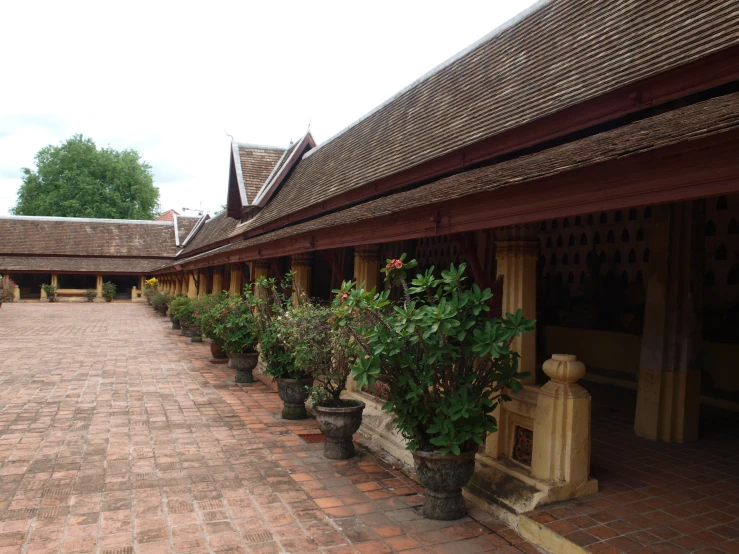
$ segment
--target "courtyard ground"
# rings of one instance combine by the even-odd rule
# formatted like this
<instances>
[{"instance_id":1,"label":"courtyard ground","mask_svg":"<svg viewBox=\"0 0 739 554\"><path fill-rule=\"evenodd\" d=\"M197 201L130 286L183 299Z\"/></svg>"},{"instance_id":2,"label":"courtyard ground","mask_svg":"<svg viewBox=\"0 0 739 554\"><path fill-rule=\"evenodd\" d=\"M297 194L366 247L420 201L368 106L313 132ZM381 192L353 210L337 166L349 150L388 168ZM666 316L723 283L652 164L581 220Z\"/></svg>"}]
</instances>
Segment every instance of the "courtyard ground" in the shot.
<instances>
[{"instance_id":1,"label":"courtyard ground","mask_svg":"<svg viewBox=\"0 0 739 554\"><path fill-rule=\"evenodd\" d=\"M398 551L459 554L494 551L502 553L537 552L536 548L484 512L471 509L471 515L455 523L424 520L416 510L423 500L418 485L392 466L364 450L353 461L335 462L321 457L322 443L308 443L298 435L318 432L314 421L286 422L279 417L281 403L273 390L261 383L235 386L231 369L210 364L207 344L194 344L170 328L170 323L141 304L27 304L4 304L0 310L0 554L89 553L102 554L228 552L270 553L274 552L377 553Z\"/></svg>"}]
</instances>

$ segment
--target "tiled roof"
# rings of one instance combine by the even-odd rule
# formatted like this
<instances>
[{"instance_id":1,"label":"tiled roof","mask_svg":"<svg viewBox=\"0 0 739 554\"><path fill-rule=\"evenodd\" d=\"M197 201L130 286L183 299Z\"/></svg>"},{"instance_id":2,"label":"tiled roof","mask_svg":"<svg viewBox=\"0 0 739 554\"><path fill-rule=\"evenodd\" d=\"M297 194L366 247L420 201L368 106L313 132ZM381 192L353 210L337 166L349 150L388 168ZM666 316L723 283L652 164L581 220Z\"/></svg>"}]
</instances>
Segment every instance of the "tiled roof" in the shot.
<instances>
[{"instance_id":1,"label":"tiled roof","mask_svg":"<svg viewBox=\"0 0 739 554\"><path fill-rule=\"evenodd\" d=\"M156 221L173 221L175 215L180 215L176 210L170 209L163 213L157 218L156 217Z\"/></svg>"},{"instance_id":2,"label":"tiled roof","mask_svg":"<svg viewBox=\"0 0 739 554\"><path fill-rule=\"evenodd\" d=\"M522 19L497 31L403 91L334 138L307 154L280 191L257 217L261 225L353 189L394 174L653 75L669 70L739 43L739 7L736 0L690 0L670 1L648 0L555 0L543 3Z\"/></svg>"},{"instance_id":3,"label":"tiled roof","mask_svg":"<svg viewBox=\"0 0 739 554\"><path fill-rule=\"evenodd\" d=\"M191 253L228 237L236 226L238 221L227 216L223 211L205 222L192 239L185 247L180 257L189 255Z\"/></svg>"},{"instance_id":4,"label":"tiled roof","mask_svg":"<svg viewBox=\"0 0 739 554\"><path fill-rule=\"evenodd\" d=\"M193 217L179 216L179 214L176 218L176 225L178 241L177 242L180 246L184 243L198 222L202 218L198 217Z\"/></svg>"},{"instance_id":5,"label":"tiled roof","mask_svg":"<svg viewBox=\"0 0 739 554\"><path fill-rule=\"evenodd\" d=\"M242 144L238 144L238 160L243 178L243 184L248 204L252 203L270 175L273 169L285 152L283 148L261 146Z\"/></svg>"},{"instance_id":6,"label":"tiled roof","mask_svg":"<svg viewBox=\"0 0 739 554\"><path fill-rule=\"evenodd\" d=\"M681 142L701 138L722 132L739 129L739 93L733 93L655 116L609 131L536 153L496 164L456 174L412 190L387 196L312 220L218 248L177 262L181 264L236 251L305 233L384 216L427 205L446 202L473 194L500 189L507 186L518 185L610 160L623 158Z\"/></svg>"},{"instance_id":7,"label":"tiled roof","mask_svg":"<svg viewBox=\"0 0 739 554\"><path fill-rule=\"evenodd\" d=\"M154 269L162 265L162 259L112 258L47 257L4 256L0 254L0 273L5 272L82 272L102 274L148 274Z\"/></svg>"},{"instance_id":8,"label":"tiled roof","mask_svg":"<svg viewBox=\"0 0 739 554\"><path fill-rule=\"evenodd\" d=\"M121 220L15 216L2 216L0 220L0 255L16 254L31 255L85 256L148 257L170 258L175 256L180 248L176 247L174 222L170 221L165 222ZM181 233L190 229L196 218L178 218L178 224Z\"/></svg>"}]
</instances>

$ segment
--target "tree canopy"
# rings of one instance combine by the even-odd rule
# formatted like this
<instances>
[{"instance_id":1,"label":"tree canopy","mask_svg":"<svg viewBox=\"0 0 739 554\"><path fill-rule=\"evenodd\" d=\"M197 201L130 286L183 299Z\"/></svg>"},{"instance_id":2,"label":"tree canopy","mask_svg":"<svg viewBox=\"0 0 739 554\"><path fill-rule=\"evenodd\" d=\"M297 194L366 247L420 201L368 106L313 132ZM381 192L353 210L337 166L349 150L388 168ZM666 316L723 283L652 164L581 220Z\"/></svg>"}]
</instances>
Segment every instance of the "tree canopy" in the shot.
<instances>
[{"instance_id":1,"label":"tree canopy","mask_svg":"<svg viewBox=\"0 0 739 554\"><path fill-rule=\"evenodd\" d=\"M76 134L59 146L50 145L41 149L35 156L36 171L23 167L23 182L18 192L17 204L10 211L16 215L150 220L157 216L159 208L159 190L153 183L150 165L142 161L139 152L130 149L119 151L109 148L98 149L92 139Z\"/></svg>"}]
</instances>

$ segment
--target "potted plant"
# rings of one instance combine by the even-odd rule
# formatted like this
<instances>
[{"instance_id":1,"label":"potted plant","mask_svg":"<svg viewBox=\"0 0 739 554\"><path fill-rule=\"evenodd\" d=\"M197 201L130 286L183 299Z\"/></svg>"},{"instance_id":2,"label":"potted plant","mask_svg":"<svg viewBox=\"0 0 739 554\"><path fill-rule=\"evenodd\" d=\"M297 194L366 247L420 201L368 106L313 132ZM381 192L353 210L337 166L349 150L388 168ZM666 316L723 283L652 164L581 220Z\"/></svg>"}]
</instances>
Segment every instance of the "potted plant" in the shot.
<instances>
[{"instance_id":1,"label":"potted plant","mask_svg":"<svg viewBox=\"0 0 739 554\"><path fill-rule=\"evenodd\" d=\"M93 302L95 297L97 296L97 291L93 289L89 289L85 290L84 294L87 300L87 302Z\"/></svg>"},{"instance_id":2,"label":"potted plant","mask_svg":"<svg viewBox=\"0 0 739 554\"><path fill-rule=\"evenodd\" d=\"M190 326L189 330L190 332L191 342L202 342L202 333L199 320L200 314L207 309L203 298L194 298L191 302L190 307L189 320Z\"/></svg>"},{"instance_id":3,"label":"potted plant","mask_svg":"<svg viewBox=\"0 0 739 554\"><path fill-rule=\"evenodd\" d=\"M57 299L57 287L49 284L45 283L41 285L43 290L46 295L49 302L55 302Z\"/></svg>"},{"instance_id":4,"label":"potted plant","mask_svg":"<svg viewBox=\"0 0 739 554\"><path fill-rule=\"evenodd\" d=\"M360 351L347 326L340 326L334 312L341 302L335 302L331 308L307 302L291 310L284 332L293 349L295 369L299 372L312 375L317 383L311 390L309 401L314 409L319 428L327 439L324 445L324 455L331 459L348 459L355 455L353 436L360 426L365 405L362 401L342 399L341 394L345 389L351 366Z\"/></svg>"},{"instance_id":5,"label":"potted plant","mask_svg":"<svg viewBox=\"0 0 739 554\"><path fill-rule=\"evenodd\" d=\"M185 296L178 296L172 300L169 309L170 317L179 322L182 336L190 336L190 327L192 315L192 299Z\"/></svg>"},{"instance_id":6,"label":"potted plant","mask_svg":"<svg viewBox=\"0 0 739 554\"><path fill-rule=\"evenodd\" d=\"M211 341L210 347L212 358L210 363L226 363L228 358L222 344L219 326L222 309L222 305L228 298L222 293L208 295L204 300L197 314L197 322L202 334Z\"/></svg>"},{"instance_id":7,"label":"potted plant","mask_svg":"<svg viewBox=\"0 0 739 554\"><path fill-rule=\"evenodd\" d=\"M313 382L312 373L295 367L293 345L289 342L284 330L294 308L307 301L301 291L293 289L293 275L290 271L280 285L272 278L261 278L257 280L257 287L266 291L267 298L263 298L251 289L247 290L245 294L255 309L260 351L266 362L265 374L277 381L278 393L283 402L282 418L295 420L308 418L305 403L309 395Z\"/></svg>"},{"instance_id":8,"label":"potted plant","mask_svg":"<svg viewBox=\"0 0 739 554\"><path fill-rule=\"evenodd\" d=\"M111 302L116 295L117 289L116 285L110 281L102 283L102 295L105 299L106 302Z\"/></svg>"},{"instance_id":9,"label":"potted plant","mask_svg":"<svg viewBox=\"0 0 739 554\"><path fill-rule=\"evenodd\" d=\"M158 280L154 277L145 281L143 295L146 299L148 305L152 306L152 300L157 291Z\"/></svg>"},{"instance_id":10,"label":"potted plant","mask_svg":"<svg viewBox=\"0 0 739 554\"><path fill-rule=\"evenodd\" d=\"M170 298L169 294L157 292L152 298L152 304L157 312L163 317L167 316L166 315L167 309L170 302Z\"/></svg>"},{"instance_id":11,"label":"potted plant","mask_svg":"<svg viewBox=\"0 0 739 554\"><path fill-rule=\"evenodd\" d=\"M246 298L242 297L231 298L225 297L223 301L219 303L216 309L214 328L214 333L226 352L229 360L228 367L236 370L235 382L240 383L250 383L254 382L253 371L257 365L259 355L256 349L258 342L258 328L251 300L253 295ZM247 286L247 290L251 290L251 286Z\"/></svg>"},{"instance_id":12,"label":"potted plant","mask_svg":"<svg viewBox=\"0 0 739 554\"><path fill-rule=\"evenodd\" d=\"M8 277L4 277L0 276L0 308L3 302L13 302L15 298L15 290L16 284Z\"/></svg>"},{"instance_id":13,"label":"potted plant","mask_svg":"<svg viewBox=\"0 0 739 554\"><path fill-rule=\"evenodd\" d=\"M176 310L174 311L172 310L172 306L178 298L182 298L182 296L175 296L177 297L172 297L168 306L167 314L172 322L172 329L181 329L179 315L176 314Z\"/></svg>"},{"instance_id":14,"label":"potted plant","mask_svg":"<svg viewBox=\"0 0 739 554\"><path fill-rule=\"evenodd\" d=\"M395 423L413 454L417 476L427 492L423 512L427 518L448 520L462 517L465 512L461 489L473 475L477 448L484 443L485 434L497 432L497 423L492 414L498 404L509 399L508 391L515 393L521 389L520 379L527 375L518 372L518 354L510 350L511 340L523 333L533 331L535 322L524 319L521 310L501 317L490 317L488 302L492 296L491 290L465 284L465 264L452 265L437 278L431 268L407 284L405 271L416 266L416 261L406 262L404 254L399 260L389 260L383 271L390 285L402 287L403 300L398 306L389 303L390 288L378 294L355 288L353 283L344 283L339 293L341 299L340 324L348 327L365 354L359 357L353 366L353 376L358 386L373 385L379 378L388 384L389 400L382 408L395 414Z\"/></svg>"}]
</instances>

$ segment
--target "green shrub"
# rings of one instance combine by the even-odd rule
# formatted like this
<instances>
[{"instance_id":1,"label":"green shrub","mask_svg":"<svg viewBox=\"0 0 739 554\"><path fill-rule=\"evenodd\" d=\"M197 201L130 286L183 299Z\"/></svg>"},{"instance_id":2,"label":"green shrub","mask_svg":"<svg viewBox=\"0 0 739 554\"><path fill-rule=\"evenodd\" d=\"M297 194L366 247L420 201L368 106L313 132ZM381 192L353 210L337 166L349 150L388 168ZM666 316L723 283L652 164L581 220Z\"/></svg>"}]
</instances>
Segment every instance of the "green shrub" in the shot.
<instances>
[{"instance_id":1,"label":"green shrub","mask_svg":"<svg viewBox=\"0 0 739 554\"><path fill-rule=\"evenodd\" d=\"M115 284L111 282L104 282L102 285L102 296L106 298L111 298L111 299L115 297L117 292L117 288Z\"/></svg>"}]
</instances>

